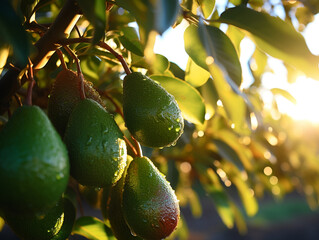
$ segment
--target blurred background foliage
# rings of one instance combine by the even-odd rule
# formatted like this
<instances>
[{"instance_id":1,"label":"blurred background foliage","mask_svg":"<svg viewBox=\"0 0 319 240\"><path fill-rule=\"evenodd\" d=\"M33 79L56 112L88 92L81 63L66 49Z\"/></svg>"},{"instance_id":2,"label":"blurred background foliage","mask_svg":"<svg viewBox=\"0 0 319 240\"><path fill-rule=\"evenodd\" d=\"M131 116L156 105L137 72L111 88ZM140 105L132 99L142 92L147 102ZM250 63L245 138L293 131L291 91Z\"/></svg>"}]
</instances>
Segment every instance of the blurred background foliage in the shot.
<instances>
[{"instance_id":1,"label":"blurred background foliage","mask_svg":"<svg viewBox=\"0 0 319 240\"><path fill-rule=\"evenodd\" d=\"M279 95L293 102L297 101L286 90L277 88L271 89L272 99L271 108L264 106L262 75L272 70L268 65L270 57L281 59L286 68L288 81L292 82L300 74L315 78L319 78L318 57L310 52L301 33L319 12L319 2L314 0L287 1L261 0L231 0L226 2L210 0L137 0L93 1L77 0L83 14L76 24L77 28L70 33L70 38L91 37L96 44L100 39L106 42L123 57L133 71L140 71L149 75L175 96L186 120L184 133L175 146L162 149L143 148L144 154L149 157L164 174L175 190L182 208L189 207L194 218L200 218L204 210L201 202L202 196L209 196L222 222L229 228L237 228L240 233L246 233L248 222L274 221L276 217L283 218L292 216L290 210L278 209L272 214L263 209L262 199L270 196L275 199L285 201L285 194L296 193L305 198L309 206L302 208L305 212L316 209L319 202L319 165L318 156L319 130L316 125L296 121L278 110L275 96ZM2 76L14 67L23 71L29 57L37 54L34 44L55 20L64 4L64 0L3 0L0 9L0 71ZM80 60L83 74L101 94L107 108L114 116L121 129L130 136L116 108L122 106L122 81L124 72L117 58L106 50L88 43L77 43L70 46ZM157 33L161 34L171 26L175 27L183 22L189 24L184 33L185 49L189 57L185 70L161 54L155 54L153 50ZM61 69L59 58L55 53L43 68L39 69L35 76L37 84L34 90L33 103L46 110L51 84ZM27 90L24 85L9 99L3 97L8 90L1 79L1 127L18 105L14 98L24 99ZM242 53L240 43L245 38L249 38L257 45L247 65L254 80L247 86L243 88L242 65L239 60ZM75 224L73 233L93 238L80 227L90 223L111 240L111 233L102 222L94 218L82 217ZM81 196L94 208L101 208L101 191L80 187ZM171 238L188 239L187 222L182 214L180 225ZM66 64L75 71L76 67L68 53L64 52ZM281 18L277 17L279 7L281 11ZM4 224L0 218L0 227Z\"/></svg>"}]
</instances>

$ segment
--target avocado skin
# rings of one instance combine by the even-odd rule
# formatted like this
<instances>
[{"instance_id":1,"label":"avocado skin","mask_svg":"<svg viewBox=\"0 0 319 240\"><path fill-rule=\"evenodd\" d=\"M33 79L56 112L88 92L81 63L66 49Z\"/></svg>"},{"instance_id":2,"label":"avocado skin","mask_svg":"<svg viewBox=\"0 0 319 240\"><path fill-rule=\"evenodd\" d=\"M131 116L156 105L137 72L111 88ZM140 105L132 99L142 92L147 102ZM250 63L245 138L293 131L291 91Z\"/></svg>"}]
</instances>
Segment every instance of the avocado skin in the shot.
<instances>
[{"instance_id":1,"label":"avocado skin","mask_svg":"<svg viewBox=\"0 0 319 240\"><path fill-rule=\"evenodd\" d=\"M62 194L65 190L69 179L69 161L66 148L60 137L43 111L38 106L22 106L17 109L0 133L0 207L3 211L8 210L14 212L32 212L41 211L53 206L60 199Z\"/></svg>"},{"instance_id":2,"label":"avocado skin","mask_svg":"<svg viewBox=\"0 0 319 240\"><path fill-rule=\"evenodd\" d=\"M131 232L144 239L151 240L158 240L163 239L170 235L176 228L180 215L180 211L177 198L169 183L154 165L148 157L136 157L130 164L128 168L123 189L122 202L122 206L124 218L131 231Z\"/></svg>"},{"instance_id":3,"label":"avocado skin","mask_svg":"<svg viewBox=\"0 0 319 240\"><path fill-rule=\"evenodd\" d=\"M115 184L120 178L126 165L126 146L123 139L123 135L113 118L100 104L91 99L84 99L79 102L71 113L66 130L64 140L66 144L69 154L71 169L71 174L81 185L96 187L105 187Z\"/></svg>"},{"instance_id":4,"label":"avocado skin","mask_svg":"<svg viewBox=\"0 0 319 240\"><path fill-rule=\"evenodd\" d=\"M183 132L184 124L182 114L174 97L170 94L161 86L150 78L138 72L135 72L128 75L124 78L123 89L123 108L124 118L126 126L135 139L139 141L142 145L150 147L159 148L174 145Z\"/></svg>"},{"instance_id":5,"label":"avocado skin","mask_svg":"<svg viewBox=\"0 0 319 240\"><path fill-rule=\"evenodd\" d=\"M58 75L53 85L50 95L48 103L48 115L54 126L62 138L64 135L66 126L71 113L74 108L81 99L80 92L80 80L76 72L69 70L62 70ZM84 89L86 97L94 100L104 107L103 102L98 93L93 87L91 83L84 80Z\"/></svg>"}]
</instances>

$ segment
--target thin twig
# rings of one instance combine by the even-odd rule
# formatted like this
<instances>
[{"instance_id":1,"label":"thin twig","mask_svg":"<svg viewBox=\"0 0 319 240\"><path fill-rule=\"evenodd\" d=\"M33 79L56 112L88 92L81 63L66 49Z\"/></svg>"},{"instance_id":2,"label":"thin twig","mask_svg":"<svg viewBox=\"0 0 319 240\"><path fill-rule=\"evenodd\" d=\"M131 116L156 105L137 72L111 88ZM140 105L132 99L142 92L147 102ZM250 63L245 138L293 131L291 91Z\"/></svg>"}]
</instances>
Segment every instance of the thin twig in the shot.
<instances>
[{"instance_id":1,"label":"thin twig","mask_svg":"<svg viewBox=\"0 0 319 240\"><path fill-rule=\"evenodd\" d=\"M108 51L118 59L123 67L126 74L131 74L131 71L122 55L119 54L106 43L102 41L100 41L97 45L104 49L105 49ZM89 43L91 43L92 39L93 38L87 38L81 37L83 38L76 38L62 39L57 42L57 44L60 44L64 46L67 45L84 42Z\"/></svg>"},{"instance_id":2,"label":"thin twig","mask_svg":"<svg viewBox=\"0 0 319 240\"><path fill-rule=\"evenodd\" d=\"M65 63L62 51L59 49L57 49L56 52L57 53L59 58L61 62L61 67L62 65L63 70L68 70L66 63Z\"/></svg>"},{"instance_id":3,"label":"thin twig","mask_svg":"<svg viewBox=\"0 0 319 240\"><path fill-rule=\"evenodd\" d=\"M26 99L26 105L30 105L31 107L32 103L32 95L33 89L35 82L33 72L33 65L30 59L29 60L29 65L28 78L30 82L28 87Z\"/></svg>"},{"instance_id":4,"label":"thin twig","mask_svg":"<svg viewBox=\"0 0 319 240\"><path fill-rule=\"evenodd\" d=\"M138 151L136 149L129 140L129 138L128 140L126 136L123 136L126 143L132 150L135 156L138 156Z\"/></svg>"},{"instance_id":5,"label":"thin twig","mask_svg":"<svg viewBox=\"0 0 319 240\"><path fill-rule=\"evenodd\" d=\"M23 105L21 100L19 96L16 94L18 93L14 94L15 99L18 105L21 106Z\"/></svg>"},{"instance_id":6,"label":"thin twig","mask_svg":"<svg viewBox=\"0 0 319 240\"><path fill-rule=\"evenodd\" d=\"M80 39L81 37L82 39L82 36L78 27L77 26L76 24L75 27L75 28Z\"/></svg>"},{"instance_id":7,"label":"thin twig","mask_svg":"<svg viewBox=\"0 0 319 240\"><path fill-rule=\"evenodd\" d=\"M79 60L72 50L67 46L63 46L65 49L71 56L74 60L76 64L77 68L77 73L80 80L80 95L81 99L85 99L86 98L85 94L84 85L84 77L80 66L80 62Z\"/></svg>"},{"instance_id":8,"label":"thin twig","mask_svg":"<svg viewBox=\"0 0 319 240\"><path fill-rule=\"evenodd\" d=\"M124 117L123 112L121 108L108 93L105 91L98 90L99 94L100 94L107 98L108 99L109 99L116 109L116 112L121 115L121 116L124 120Z\"/></svg>"}]
</instances>

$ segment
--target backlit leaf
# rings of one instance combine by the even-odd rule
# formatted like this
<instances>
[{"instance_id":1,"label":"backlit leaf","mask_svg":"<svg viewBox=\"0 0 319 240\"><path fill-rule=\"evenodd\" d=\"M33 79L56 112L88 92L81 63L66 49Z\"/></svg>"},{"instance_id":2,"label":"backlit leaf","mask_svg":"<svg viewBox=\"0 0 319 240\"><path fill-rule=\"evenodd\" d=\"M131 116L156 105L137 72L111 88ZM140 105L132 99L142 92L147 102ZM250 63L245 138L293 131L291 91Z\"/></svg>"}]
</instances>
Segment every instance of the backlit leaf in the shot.
<instances>
[{"instance_id":1,"label":"backlit leaf","mask_svg":"<svg viewBox=\"0 0 319 240\"><path fill-rule=\"evenodd\" d=\"M234 219L233 210L232 212L230 201L222 186L216 173L211 168L207 168L201 165L197 164L196 166L201 175L200 178L202 185L204 189L209 195L212 199L218 213L224 223L228 228L232 228L234 224Z\"/></svg>"},{"instance_id":2,"label":"backlit leaf","mask_svg":"<svg viewBox=\"0 0 319 240\"><path fill-rule=\"evenodd\" d=\"M228 144L221 140L215 139L213 141L216 146L217 146L218 152L223 158L232 163L240 170L244 170L244 167L238 155L237 154Z\"/></svg>"},{"instance_id":3,"label":"backlit leaf","mask_svg":"<svg viewBox=\"0 0 319 240\"><path fill-rule=\"evenodd\" d=\"M199 0L199 3L202 11L205 18L208 18L212 13L214 9L215 5L215 0Z\"/></svg>"},{"instance_id":4,"label":"backlit leaf","mask_svg":"<svg viewBox=\"0 0 319 240\"><path fill-rule=\"evenodd\" d=\"M105 0L95 0L91 1L83 0L77 0L85 16L91 23L94 27L94 34L92 43L94 44L104 37L105 33L106 25L106 9Z\"/></svg>"},{"instance_id":5,"label":"backlit leaf","mask_svg":"<svg viewBox=\"0 0 319 240\"><path fill-rule=\"evenodd\" d=\"M296 104L297 101L296 100L289 92L283 89L277 88L272 88L271 91L274 95L279 95L285 98L295 104Z\"/></svg>"},{"instance_id":6,"label":"backlit leaf","mask_svg":"<svg viewBox=\"0 0 319 240\"><path fill-rule=\"evenodd\" d=\"M315 56L310 52L302 35L295 30L293 26L282 20L278 17L273 17L266 13L253 10L239 5L238 7L230 8L223 12L218 21L233 25L246 31L250 35L251 35L257 46L270 55L283 60L287 63L301 70L310 77L318 78L319 72L318 64L319 60L318 56Z\"/></svg>"},{"instance_id":7,"label":"backlit leaf","mask_svg":"<svg viewBox=\"0 0 319 240\"><path fill-rule=\"evenodd\" d=\"M119 37L119 39L125 48L130 51L140 56L144 56L144 50L142 45L140 41L137 33L134 27L125 27L122 29L123 35Z\"/></svg>"},{"instance_id":8,"label":"backlit leaf","mask_svg":"<svg viewBox=\"0 0 319 240\"><path fill-rule=\"evenodd\" d=\"M129 11L136 19L141 29L143 29L146 33L147 36L150 31L154 30L161 34L166 30L174 23L176 19L180 9L178 0L158 0L154 1L150 0L146 0L142 1L138 0L132 0L128 1L124 0L116 0L116 4L125 9Z\"/></svg>"},{"instance_id":9,"label":"backlit leaf","mask_svg":"<svg viewBox=\"0 0 319 240\"><path fill-rule=\"evenodd\" d=\"M73 234L77 234L85 237L90 240L115 240L115 238L112 233L111 229L106 226L102 221L94 217L86 216L77 219L73 229Z\"/></svg>"},{"instance_id":10,"label":"backlit leaf","mask_svg":"<svg viewBox=\"0 0 319 240\"><path fill-rule=\"evenodd\" d=\"M229 76L230 80L226 79L228 81L232 80L237 86L240 86L242 77L242 72L241 67L237 53L235 48L228 36L219 29L213 26L208 26L202 23L203 24L199 24L198 31L200 40L205 48L208 58L206 58L206 64L208 65L215 64L224 71Z\"/></svg>"},{"instance_id":11,"label":"backlit leaf","mask_svg":"<svg viewBox=\"0 0 319 240\"><path fill-rule=\"evenodd\" d=\"M244 181L243 180L240 175L237 175L232 178L231 179L231 180L236 186L238 190L240 198L243 203L245 210L248 216L253 216L257 213L258 209L258 204L256 199L252 193L246 182Z\"/></svg>"},{"instance_id":12,"label":"backlit leaf","mask_svg":"<svg viewBox=\"0 0 319 240\"><path fill-rule=\"evenodd\" d=\"M196 124L200 124L204 123L205 117L205 106L202 98L198 91L193 87L189 84L184 81L180 80L180 79L167 76L158 75L154 75L150 77L156 81L160 83L168 92L174 96L182 112L184 118L189 121Z\"/></svg>"},{"instance_id":13,"label":"backlit leaf","mask_svg":"<svg viewBox=\"0 0 319 240\"><path fill-rule=\"evenodd\" d=\"M206 70L199 66L190 58L189 57L185 72L185 81L186 81L192 85L192 86L197 87L201 86L206 83L210 76L210 73L206 71Z\"/></svg>"}]
</instances>

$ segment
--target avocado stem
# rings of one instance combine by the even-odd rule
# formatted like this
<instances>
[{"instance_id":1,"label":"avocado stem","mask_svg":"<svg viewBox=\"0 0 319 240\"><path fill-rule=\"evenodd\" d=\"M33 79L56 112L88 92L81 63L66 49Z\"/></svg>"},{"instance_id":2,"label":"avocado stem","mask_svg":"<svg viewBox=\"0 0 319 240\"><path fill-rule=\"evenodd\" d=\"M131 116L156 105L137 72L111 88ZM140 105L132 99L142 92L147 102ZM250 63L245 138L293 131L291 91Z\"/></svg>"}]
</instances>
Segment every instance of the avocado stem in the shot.
<instances>
[{"instance_id":1,"label":"avocado stem","mask_svg":"<svg viewBox=\"0 0 319 240\"><path fill-rule=\"evenodd\" d=\"M33 71L33 65L30 59L29 60L29 65L28 78L30 82L27 90L26 103L26 105L30 105L31 107L32 103L32 96L33 88L35 83Z\"/></svg>"},{"instance_id":2,"label":"avocado stem","mask_svg":"<svg viewBox=\"0 0 319 240\"><path fill-rule=\"evenodd\" d=\"M135 146L137 150L137 155L135 156L139 157L143 157L143 155L140 143L131 135L131 137L135 144Z\"/></svg>"},{"instance_id":3,"label":"avocado stem","mask_svg":"<svg viewBox=\"0 0 319 240\"><path fill-rule=\"evenodd\" d=\"M59 49L57 49L56 52L61 62L61 67L62 65L63 70L68 70L66 64L64 60L62 51Z\"/></svg>"},{"instance_id":4,"label":"avocado stem","mask_svg":"<svg viewBox=\"0 0 319 240\"><path fill-rule=\"evenodd\" d=\"M136 149L129 140L126 136L123 136L126 143L131 149L136 157L137 155L138 157L138 153Z\"/></svg>"},{"instance_id":5,"label":"avocado stem","mask_svg":"<svg viewBox=\"0 0 319 240\"><path fill-rule=\"evenodd\" d=\"M84 85L84 77L81 70L80 61L75 54L67 45L63 46L65 49L70 55L74 60L76 64L77 68L77 74L79 79L80 89L80 97L81 99L85 99L86 98L85 94Z\"/></svg>"},{"instance_id":6,"label":"avocado stem","mask_svg":"<svg viewBox=\"0 0 319 240\"><path fill-rule=\"evenodd\" d=\"M128 75L132 73L125 60L122 55L119 54L106 43L102 41L101 41L97 43L98 46L105 49L118 59L124 69L125 73ZM72 44L84 42L89 43L91 43L92 39L93 38L86 38L82 37L80 38L76 38L62 39L56 42L64 46Z\"/></svg>"}]
</instances>

